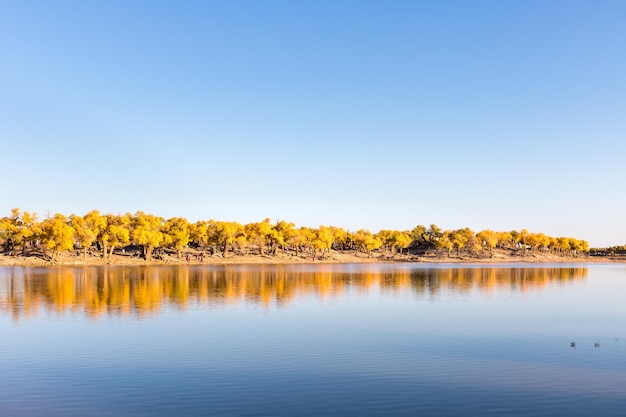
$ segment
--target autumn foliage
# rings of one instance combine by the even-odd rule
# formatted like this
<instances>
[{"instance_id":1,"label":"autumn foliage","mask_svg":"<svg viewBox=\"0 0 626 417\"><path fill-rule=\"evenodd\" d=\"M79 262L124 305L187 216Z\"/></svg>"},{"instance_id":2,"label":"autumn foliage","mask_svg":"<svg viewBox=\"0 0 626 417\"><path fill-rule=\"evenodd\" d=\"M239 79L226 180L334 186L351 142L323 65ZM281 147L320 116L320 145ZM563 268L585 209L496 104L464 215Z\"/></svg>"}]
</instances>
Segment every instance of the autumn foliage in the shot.
<instances>
[{"instance_id":1,"label":"autumn foliage","mask_svg":"<svg viewBox=\"0 0 626 417\"><path fill-rule=\"evenodd\" d=\"M526 230L501 232L486 230L475 232L468 228L444 230L433 224L428 227L419 225L411 230L382 230L375 234L364 228L353 232L335 226L299 227L283 220L273 223L268 219L243 225L239 223L211 220L192 223L181 217L167 219L140 211L133 214L101 214L97 209L82 216L56 214L40 221L35 213L22 212L16 207L9 216L0 218L0 246L10 255L38 254L54 263L60 253L73 250L85 258L89 252L108 260L113 253L137 254L148 261L154 257L175 256L180 259L187 248L194 248L209 256L252 255L270 257L287 254L298 257L309 257L314 260L328 257L331 250L350 251L356 255L371 257L374 253L391 259L400 254L423 255L427 253L445 256L494 257L494 249L505 249L517 254L538 253L573 256L590 252L587 241L566 237L551 237L541 233L532 233Z\"/></svg>"}]
</instances>

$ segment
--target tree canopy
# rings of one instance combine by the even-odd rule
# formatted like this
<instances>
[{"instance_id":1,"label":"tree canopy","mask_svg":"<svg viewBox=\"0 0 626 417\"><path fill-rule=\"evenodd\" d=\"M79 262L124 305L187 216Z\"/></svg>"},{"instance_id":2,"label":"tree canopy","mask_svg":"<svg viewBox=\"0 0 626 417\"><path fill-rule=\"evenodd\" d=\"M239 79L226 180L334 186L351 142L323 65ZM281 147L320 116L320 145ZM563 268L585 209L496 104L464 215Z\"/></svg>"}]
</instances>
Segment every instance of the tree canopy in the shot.
<instances>
[{"instance_id":1,"label":"tree canopy","mask_svg":"<svg viewBox=\"0 0 626 417\"><path fill-rule=\"evenodd\" d=\"M68 217L58 213L39 222L37 214L14 208L8 216L0 218L0 243L5 252L16 254L38 250L53 261L61 252L77 248L86 259L88 252L100 251L102 258L108 259L116 251L131 245L141 249L141 255L148 261L158 248L160 252L171 250L180 259L183 251L191 246L202 249L212 255L226 257L232 253L244 255L277 256L279 253L316 258L330 256L330 250L351 251L356 255L370 257L375 252L390 259L401 253L420 254L429 253L478 257L492 257L495 249L505 249L515 253L548 253L565 256L574 256L590 252L587 241L569 237L552 237L542 233L533 233L525 229L500 232L486 229L476 233L468 228L445 230L434 224L429 226L419 225L410 230L380 230L377 234L363 228L353 232L336 226L298 227L293 223L283 220L272 222L269 218L246 224L213 220L202 220L192 223L182 217L164 218L139 211L134 214L102 214L95 209L82 216L73 214Z\"/></svg>"}]
</instances>

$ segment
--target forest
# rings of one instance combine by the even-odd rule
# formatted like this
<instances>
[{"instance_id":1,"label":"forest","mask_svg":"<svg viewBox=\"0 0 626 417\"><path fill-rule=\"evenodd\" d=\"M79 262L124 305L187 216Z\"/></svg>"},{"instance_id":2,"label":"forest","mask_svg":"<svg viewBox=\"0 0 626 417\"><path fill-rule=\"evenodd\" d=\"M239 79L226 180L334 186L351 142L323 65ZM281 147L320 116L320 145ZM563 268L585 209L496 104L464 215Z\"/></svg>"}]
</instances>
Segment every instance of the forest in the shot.
<instances>
[{"instance_id":1,"label":"forest","mask_svg":"<svg viewBox=\"0 0 626 417\"><path fill-rule=\"evenodd\" d=\"M191 248L206 256L228 257L233 255L270 257L284 255L323 260L333 250L369 257L382 254L389 258L402 254L420 255L434 253L441 257L468 256L479 258L492 257L495 249L506 249L516 253L549 253L559 256L577 256L588 254L590 250L587 241L569 237L553 237L540 233L532 233L527 230L498 231L486 230L475 232L468 228L445 230L434 224L429 226L417 225L411 230L380 230L377 234L365 229L349 231L337 226L298 227L292 222L280 220L273 223L270 219L246 224L235 222L208 220L190 222L182 217L165 218L139 211L133 214L103 214L95 209L82 216L74 214L68 216L58 213L39 220L37 214L15 208L10 215L0 218L0 246L6 256L40 256L53 264L61 253L73 251L86 259L88 254L109 260L114 253L140 257L148 261L170 256L182 259L185 252Z\"/></svg>"}]
</instances>

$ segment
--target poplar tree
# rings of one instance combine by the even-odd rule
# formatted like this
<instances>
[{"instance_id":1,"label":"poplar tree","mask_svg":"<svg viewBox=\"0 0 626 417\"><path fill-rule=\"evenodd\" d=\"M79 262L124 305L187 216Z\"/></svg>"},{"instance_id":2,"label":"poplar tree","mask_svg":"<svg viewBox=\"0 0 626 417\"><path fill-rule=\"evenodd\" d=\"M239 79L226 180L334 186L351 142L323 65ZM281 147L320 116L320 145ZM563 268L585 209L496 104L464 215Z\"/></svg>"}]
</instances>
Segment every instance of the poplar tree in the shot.
<instances>
[{"instance_id":1,"label":"poplar tree","mask_svg":"<svg viewBox=\"0 0 626 417\"><path fill-rule=\"evenodd\" d=\"M164 240L164 236L162 232L163 218L150 214L139 211L133 216L132 223L133 228L131 236L134 242L142 246L143 255L146 260L150 260L154 249L160 246Z\"/></svg>"},{"instance_id":2,"label":"poplar tree","mask_svg":"<svg viewBox=\"0 0 626 417\"><path fill-rule=\"evenodd\" d=\"M70 222L75 232L75 237L83 252L83 260L86 261L87 249L93 245L107 225L106 217L101 215L96 209L88 213L83 217L73 214L70 217Z\"/></svg>"},{"instance_id":3,"label":"poplar tree","mask_svg":"<svg viewBox=\"0 0 626 417\"><path fill-rule=\"evenodd\" d=\"M180 260L182 251L186 247L190 240L189 222L185 219L181 217L175 217L167 220L163 226L163 240L165 244L173 245L177 252L177 256Z\"/></svg>"},{"instance_id":4,"label":"poplar tree","mask_svg":"<svg viewBox=\"0 0 626 417\"><path fill-rule=\"evenodd\" d=\"M72 249L75 241L74 238L75 233L73 228L69 225L69 221L66 216L56 213L54 217L45 219L41 224L42 232L41 238L45 248L52 250L51 262L55 262L60 252L66 250Z\"/></svg>"}]
</instances>

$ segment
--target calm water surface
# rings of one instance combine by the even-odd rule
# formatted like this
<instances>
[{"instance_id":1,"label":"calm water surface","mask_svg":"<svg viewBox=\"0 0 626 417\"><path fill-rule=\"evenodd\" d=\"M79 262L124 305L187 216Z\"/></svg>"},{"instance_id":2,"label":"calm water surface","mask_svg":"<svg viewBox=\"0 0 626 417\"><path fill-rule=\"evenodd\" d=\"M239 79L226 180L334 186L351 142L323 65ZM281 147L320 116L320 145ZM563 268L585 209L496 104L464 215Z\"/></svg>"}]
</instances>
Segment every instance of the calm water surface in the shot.
<instances>
[{"instance_id":1,"label":"calm water surface","mask_svg":"<svg viewBox=\"0 0 626 417\"><path fill-rule=\"evenodd\" d=\"M501 265L496 267L447 265L432 266L412 265L344 265L36 268L0 268L0 416L270 416L353 415L468 416L626 416L626 265Z\"/></svg>"}]
</instances>

